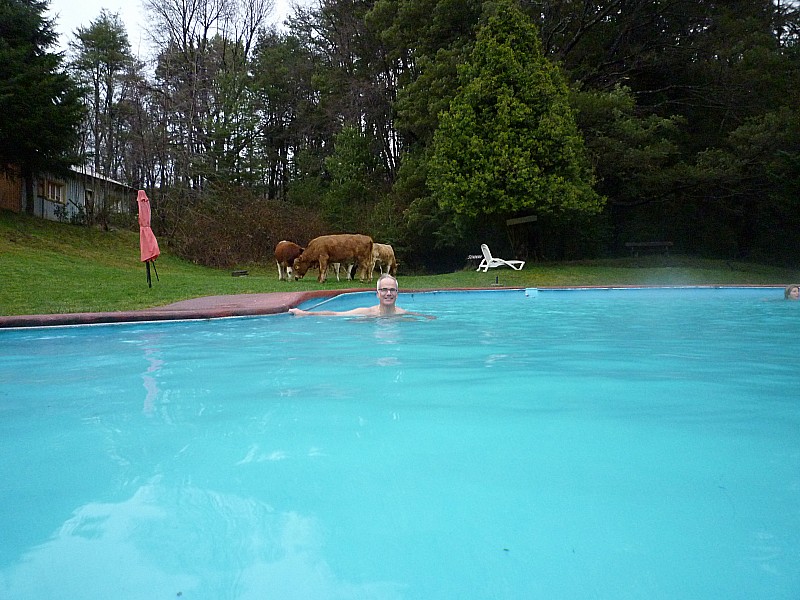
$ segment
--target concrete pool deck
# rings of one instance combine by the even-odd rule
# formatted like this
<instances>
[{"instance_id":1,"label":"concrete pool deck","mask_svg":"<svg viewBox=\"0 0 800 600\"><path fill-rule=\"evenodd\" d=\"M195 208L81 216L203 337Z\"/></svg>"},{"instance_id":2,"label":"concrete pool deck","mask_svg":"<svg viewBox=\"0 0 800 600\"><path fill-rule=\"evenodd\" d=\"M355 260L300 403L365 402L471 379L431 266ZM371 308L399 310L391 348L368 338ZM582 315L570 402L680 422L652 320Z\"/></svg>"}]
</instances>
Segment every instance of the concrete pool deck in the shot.
<instances>
[{"instance_id":1,"label":"concrete pool deck","mask_svg":"<svg viewBox=\"0 0 800 600\"><path fill-rule=\"evenodd\" d=\"M328 297L348 292L371 291L365 287L339 290L321 290L297 292L282 292L209 296L190 299L163 306L131 311L70 313L58 314L0 316L0 328L57 326L150 321L208 319L228 317L278 314L309 300Z\"/></svg>"}]
</instances>

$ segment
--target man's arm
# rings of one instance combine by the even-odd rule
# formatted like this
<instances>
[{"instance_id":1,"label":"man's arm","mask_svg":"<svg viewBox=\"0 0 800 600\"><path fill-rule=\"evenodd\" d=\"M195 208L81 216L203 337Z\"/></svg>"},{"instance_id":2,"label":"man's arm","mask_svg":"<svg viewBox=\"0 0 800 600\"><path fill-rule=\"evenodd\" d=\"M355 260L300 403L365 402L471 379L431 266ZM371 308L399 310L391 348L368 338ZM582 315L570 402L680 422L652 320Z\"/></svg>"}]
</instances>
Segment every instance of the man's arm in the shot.
<instances>
[{"instance_id":1,"label":"man's arm","mask_svg":"<svg viewBox=\"0 0 800 600\"><path fill-rule=\"evenodd\" d=\"M369 308L357 308L346 311L307 311L297 308L290 308L289 312L296 316L343 316L366 315L372 314L372 310Z\"/></svg>"},{"instance_id":2,"label":"man's arm","mask_svg":"<svg viewBox=\"0 0 800 600\"><path fill-rule=\"evenodd\" d=\"M385 315L380 311L380 307L376 305L372 307L361 307L345 311L307 311L296 308L289 309L289 312L296 316L367 316L380 317ZM397 307L394 311L384 316L394 316L409 315L422 317L431 320L437 318L433 316L405 310Z\"/></svg>"}]
</instances>

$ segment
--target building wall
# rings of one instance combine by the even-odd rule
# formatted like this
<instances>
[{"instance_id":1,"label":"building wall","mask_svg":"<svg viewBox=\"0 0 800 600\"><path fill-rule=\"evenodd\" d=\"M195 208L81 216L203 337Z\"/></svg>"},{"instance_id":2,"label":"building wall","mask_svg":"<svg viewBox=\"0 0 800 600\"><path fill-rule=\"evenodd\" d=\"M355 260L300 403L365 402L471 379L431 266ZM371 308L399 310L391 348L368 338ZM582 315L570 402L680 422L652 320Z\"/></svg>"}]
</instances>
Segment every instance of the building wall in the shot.
<instances>
[{"instance_id":1,"label":"building wall","mask_svg":"<svg viewBox=\"0 0 800 600\"><path fill-rule=\"evenodd\" d=\"M34 215L50 220L74 222L83 221L87 212L87 201L94 204L94 214L104 205L111 212L128 214L135 203L136 190L124 184L78 171L73 171L72 176L66 178L44 175L37 178L34 183ZM6 183L0 178L0 207L20 212L25 211L26 199L24 185L21 179L7 178ZM16 206L13 201L15 195L17 199ZM8 193L4 190L8 186Z\"/></svg>"},{"instance_id":2,"label":"building wall","mask_svg":"<svg viewBox=\"0 0 800 600\"><path fill-rule=\"evenodd\" d=\"M21 180L6 173L0 173L0 209L6 209L15 212L21 212L22 208L21 202L23 197L22 184Z\"/></svg>"}]
</instances>

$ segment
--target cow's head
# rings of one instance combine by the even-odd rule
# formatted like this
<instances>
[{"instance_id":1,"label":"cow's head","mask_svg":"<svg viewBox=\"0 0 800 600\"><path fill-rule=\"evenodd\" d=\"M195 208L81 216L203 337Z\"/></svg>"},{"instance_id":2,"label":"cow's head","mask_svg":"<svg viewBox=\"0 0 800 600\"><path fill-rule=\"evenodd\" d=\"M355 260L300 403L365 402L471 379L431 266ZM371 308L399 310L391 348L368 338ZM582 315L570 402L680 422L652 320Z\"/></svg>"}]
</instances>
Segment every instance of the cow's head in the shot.
<instances>
[{"instance_id":1,"label":"cow's head","mask_svg":"<svg viewBox=\"0 0 800 600\"><path fill-rule=\"evenodd\" d=\"M302 279L308 270L310 265L310 263L306 261L302 260L302 255L293 261L292 268L294 275L294 279L298 280Z\"/></svg>"}]
</instances>

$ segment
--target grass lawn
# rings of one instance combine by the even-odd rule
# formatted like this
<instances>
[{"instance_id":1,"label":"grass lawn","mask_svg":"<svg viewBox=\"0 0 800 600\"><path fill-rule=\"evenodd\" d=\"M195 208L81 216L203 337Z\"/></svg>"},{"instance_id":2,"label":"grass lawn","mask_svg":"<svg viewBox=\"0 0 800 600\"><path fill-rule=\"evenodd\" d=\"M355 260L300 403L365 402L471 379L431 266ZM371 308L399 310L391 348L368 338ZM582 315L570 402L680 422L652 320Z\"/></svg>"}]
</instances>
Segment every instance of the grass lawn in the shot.
<instances>
[{"instance_id":1,"label":"grass lawn","mask_svg":"<svg viewBox=\"0 0 800 600\"><path fill-rule=\"evenodd\" d=\"M120 230L107 232L0 211L0 315L11 315L130 310L143 309L201 296L364 287L357 282L336 282L334 277L324 284L317 283L313 271L301 282L279 282L274 263L235 266L250 271L247 277L233 277L230 270L211 269L193 264L170 255L162 240L162 255L156 262L159 280L153 274L153 287L148 289L144 264L140 262L138 232ZM649 256L562 263L527 263L522 271L499 268L478 274L473 268L440 275L406 275L400 269L399 280L403 289L444 289L500 286L513 287L651 285L783 285L800 281L800 270L754 264L676 256L649 255Z\"/></svg>"}]
</instances>

